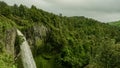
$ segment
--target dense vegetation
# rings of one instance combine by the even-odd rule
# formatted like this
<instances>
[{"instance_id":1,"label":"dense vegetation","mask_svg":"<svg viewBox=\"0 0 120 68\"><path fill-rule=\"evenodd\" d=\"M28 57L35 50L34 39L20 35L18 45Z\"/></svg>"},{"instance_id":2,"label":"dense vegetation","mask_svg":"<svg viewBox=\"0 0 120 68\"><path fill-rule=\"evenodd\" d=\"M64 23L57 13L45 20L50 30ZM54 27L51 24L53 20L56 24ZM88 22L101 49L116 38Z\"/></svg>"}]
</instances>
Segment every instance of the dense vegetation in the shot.
<instances>
[{"instance_id":1,"label":"dense vegetation","mask_svg":"<svg viewBox=\"0 0 120 68\"><path fill-rule=\"evenodd\" d=\"M31 8L29 8L23 5L17 6L19 5L9 6L4 2L0 2L0 34L0 38L4 38L5 33L4 32L4 27L1 27L5 25L7 27L14 26L14 27L19 29L23 32L27 39L31 47L36 63L38 68L120 68L120 42L120 28L113 26L112 26L108 24L102 23L93 19L82 17L84 16L78 16L70 17L62 16L62 14L56 15L52 13L49 13L40 9L38 9L34 6L31 6ZM1 56L3 56L5 44L4 46L1 40L0 42L0 52L2 53L0 56L0 63L4 63L4 65L10 64L14 61L8 60L9 61L4 61ZM17 65L15 66L19 67L19 62L17 61L16 63L11 66L12 67L16 67L13 65ZM15 49L15 50L19 49L19 46ZM3 57L7 59L10 57ZM17 44L14 45L17 46ZM6 67L4 68L9 68L7 67ZM16 43L18 42L17 40Z\"/></svg>"},{"instance_id":2,"label":"dense vegetation","mask_svg":"<svg viewBox=\"0 0 120 68\"><path fill-rule=\"evenodd\" d=\"M114 22L109 22L110 25L120 27L120 21L116 21Z\"/></svg>"}]
</instances>

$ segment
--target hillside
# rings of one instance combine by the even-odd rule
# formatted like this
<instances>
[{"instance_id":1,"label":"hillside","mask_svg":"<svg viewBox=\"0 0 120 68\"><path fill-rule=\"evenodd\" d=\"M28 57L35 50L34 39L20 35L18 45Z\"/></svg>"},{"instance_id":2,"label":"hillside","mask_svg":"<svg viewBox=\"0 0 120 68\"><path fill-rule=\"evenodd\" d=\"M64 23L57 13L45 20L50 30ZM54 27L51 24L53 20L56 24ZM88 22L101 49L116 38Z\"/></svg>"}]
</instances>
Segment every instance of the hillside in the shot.
<instances>
[{"instance_id":1,"label":"hillside","mask_svg":"<svg viewBox=\"0 0 120 68\"><path fill-rule=\"evenodd\" d=\"M120 21L114 21L116 22L111 22L108 24L115 26L120 27Z\"/></svg>"},{"instance_id":2,"label":"hillside","mask_svg":"<svg viewBox=\"0 0 120 68\"><path fill-rule=\"evenodd\" d=\"M19 57L20 51L20 45L19 47L20 42L21 42L19 38L16 34L16 29L20 29L26 38L31 48L33 56L35 60L37 67L38 68L118 68L120 67L119 63L120 63L119 59L120 57L120 28L112 26L108 24L102 23L93 19L88 18L81 16L74 16L72 17L62 16L62 14L56 15L52 13L47 12L41 9L36 8L35 6L31 6L31 8L29 8L23 5L17 6L19 5L10 6L3 2L0 2L0 53L0 65L1 63L0 68L21 68L22 65L20 55ZM7 41L11 43L9 43L5 42Z\"/></svg>"}]
</instances>

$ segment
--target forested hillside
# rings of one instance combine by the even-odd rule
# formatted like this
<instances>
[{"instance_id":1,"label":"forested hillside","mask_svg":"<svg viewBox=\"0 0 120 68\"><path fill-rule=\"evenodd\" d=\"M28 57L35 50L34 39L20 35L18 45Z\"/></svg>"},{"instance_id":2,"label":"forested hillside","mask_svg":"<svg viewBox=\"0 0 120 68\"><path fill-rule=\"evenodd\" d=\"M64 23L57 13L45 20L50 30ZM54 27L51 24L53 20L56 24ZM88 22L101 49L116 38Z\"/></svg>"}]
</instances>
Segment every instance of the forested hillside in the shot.
<instances>
[{"instance_id":1,"label":"forested hillside","mask_svg":"<svg viewBox=\"0 0 120 68\"><path fill-rule=\"evenodd\" d=\"M72 17L62 16L62 14L56 15L52 13L47 12L41 9L36 8L35 6L31 6L31 8L29 8L23 5L17 6L19 5L10 6L3 2L0 2L0 68L21 68L22 65L20 55L20 47L19 45L21 41L17 35L16 34L16 29L20 29L27 39L31 48L37 67L38 68L120 68L120 28L108 24L102 23L96 20L82 16L74 16Z\"/></svg>"},{"instance_id":2,"label":"forested hillside","mask_svg":"<svg viewBox=\"0 0 120 68\"><path fill-rule=\"evenodd\" d=\"M113 22L109 22L109 24L115 26L120 27L120 21L117 21Z\"/></svg>"}]
</instances>

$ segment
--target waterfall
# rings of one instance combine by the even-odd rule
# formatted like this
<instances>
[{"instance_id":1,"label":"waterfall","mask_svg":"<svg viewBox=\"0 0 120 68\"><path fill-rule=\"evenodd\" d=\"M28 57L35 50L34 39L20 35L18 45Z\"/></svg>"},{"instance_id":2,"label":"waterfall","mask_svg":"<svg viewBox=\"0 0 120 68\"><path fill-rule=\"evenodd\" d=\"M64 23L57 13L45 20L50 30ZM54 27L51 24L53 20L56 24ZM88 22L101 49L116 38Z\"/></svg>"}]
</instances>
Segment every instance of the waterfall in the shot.
<instances>
[{"instance_id":1,"label":"waterfall","mask_svg":"<svg viewBox=\"0 0 120 68\"><path fill-rule=\"evenodd\" d=\"M17 32L18 36L21 36L23 40L23 41L20 46L21 55L22 61L24 68L36 68L36 65L33 57L32 54L30 47L25 37L20 30L17 29Z\"/></svg>"}]
</instances>

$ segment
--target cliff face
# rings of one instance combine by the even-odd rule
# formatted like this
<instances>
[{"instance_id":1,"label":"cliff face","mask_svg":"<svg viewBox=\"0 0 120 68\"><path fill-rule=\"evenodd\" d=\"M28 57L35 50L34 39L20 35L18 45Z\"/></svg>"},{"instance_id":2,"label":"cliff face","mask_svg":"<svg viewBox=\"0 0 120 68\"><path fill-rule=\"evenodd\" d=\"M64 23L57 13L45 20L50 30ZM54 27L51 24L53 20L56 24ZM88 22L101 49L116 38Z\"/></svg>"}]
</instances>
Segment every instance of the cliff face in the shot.
<instances>
[{"instance_id":1,"label":"cliff face","mask_svg":"<svg viewBox=\"0 0 120 68\"><path fill-rule=\"evenodd\" d=\"M15 28L11 28L11 29L6 30L6 35L5 44L6 52L14 57L15 51L14 53L14 48L16 36L16 29Z\"/></svg>"},{"instance_id":2,"label":"cliff face","mask_svg":"<svg viewBox=\"0 0 120 68\"><path fill-rule=\"evenodd\" d=\"M14 47L16 35L16 31L14 27L12 25L13 22L6 18L2 16L0 16L0 38L1 36L0 41L0 46L4 48L1 49L6 52L10 55L14 55Z\"/></svg>"},{"instance_id":3,"label":"cliff face","mask_svg":"<svg viewBox=\"0 0 120 68\"><path fill-rule=\"evenodd\" d=\"M12 21L2 16L0 16L0 58L1 56L0 61L0 65L1 63L0 68L2 67L3 68L9 67L10 68L14 66L13 62L14 64L14 54L15 56L14 52L14 48L16 36L16 32L15 28L14 28L12 23L14 23ZM7 60L4 60L5 59ZM10 62L12 63L9 63Z\"/></svg>"},{"instance_id":4,"label":"cliff face","mask_svg":"<svg viewBox=\"0 0 120 68\"><path fill-rule=\"evenodd\" d=\"M20 33L20 31L18 35L17 30L17 29L15 25L15 23L8 19L3 16L0 16L0 51L1 49L0 54L1 52L0 57L2 57L4 58L0 58L0 62L1 63L2 63L3 60L3 64L3 65L1 64L0 67L0 68L2 67L6 68L7 67L8 68L9 67L9 68L14 66L14 62L15 62L17 61L19 65L19 63L19 62L23 61L23 63L20 63L20 64L23 64L24 66L24 68L36 68L36 66L32 55L31 50L26 39L25 40L25 36L24 39L25 41L24 42L19 38L18 37ZM41 32L40 36L43 37L43 35L45 28L39 27L41 29L37 30L38 29L34 30L37 31L33 33L36 34L38 33L39 34L42 30L42 34ZM6 66L4 65L6 65L9 64L8 67ZM5 56L9 56L8 57L4 57ZM7 59L7 63L6 60L4 60L5 59ZM33 42L34 41L30 42L33 43ZM17 66L18 68L20 67L18 66ZM38 27L33 27L36 28ZM29 61L32 60L31 62ZM28 41L30 41L29 39ZM1 59L3 59L2 61ZM11 64L10 62L11 60ZM23 34L22 35L23 37Z\"/></svg>"},{"instance_id":5,"label":"cliff face","mask_svg":"<svg viewBox=\"0 0 120 68\"><path fill-rule=\"evenodd\" d=\"M10 61L9 58L5 57L5 59L7 58L8 60L8 62L7 62L3 60L4 61L3 65L0 66L3 66L8 64L12 64L7 66L11 67L15 64L13 64L17 59L18 64L20 63L18 62L21 62L24 57L19 58L21 57L19 56L24 56L20 53L23 52L21 53L29 52L27 51L24 52L24 50L28 50L31 51L28 49L24 49L24 47L20 48L20 43L21 45L20 38L19 40L16 30L17 32L17 27L14 22L3 16L0 16L0 50L1 54L0 56L3 56L4 58L4 53L10 57L11 60ZM43 25L36 25L32 26L33 31L32 29L32 31L27 30L26 32L24 31L23 31L27 38L28 43L27 44L30 44L30 48L33 49L33 53L37 53L36 52L35 48L36 50L38 46L39 48L43 43L45 41L45 37L47 36L48 29ZM9 61L13 62L11 63L9 63ZM22 63L25 67L26 65ZM32 37L28 37L30 36L32 35ZM23 54L26 55L27 57L27 54ZM28 48L29 45L27 45ZM27 62L27 61L28 60L24 61ZM18 66L18 68L19 68L19 65ZM1 60L0 62L1 64ZM21 50L23 51L20 51ZM32 56L32 53L31 54ZM28 56L29 58L29 55Z\"/></svg>"}]
</instances>

